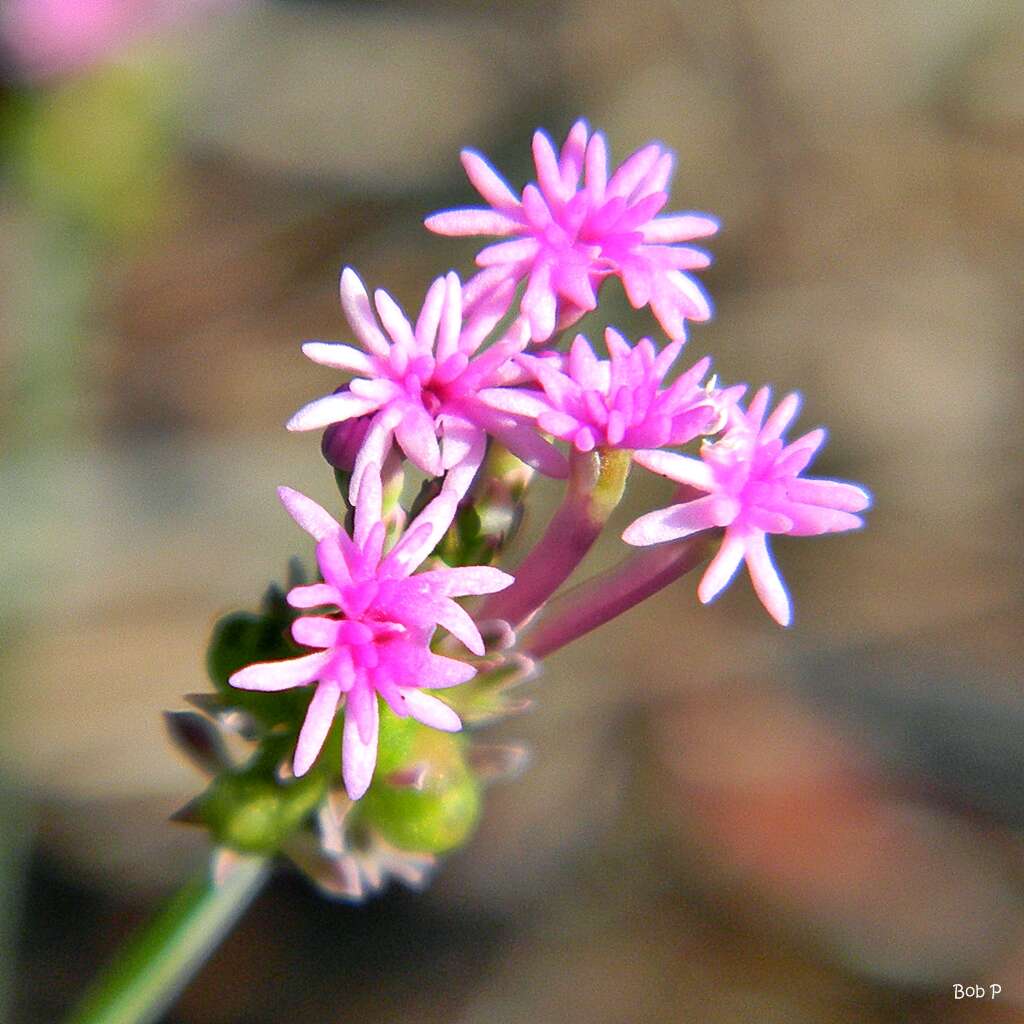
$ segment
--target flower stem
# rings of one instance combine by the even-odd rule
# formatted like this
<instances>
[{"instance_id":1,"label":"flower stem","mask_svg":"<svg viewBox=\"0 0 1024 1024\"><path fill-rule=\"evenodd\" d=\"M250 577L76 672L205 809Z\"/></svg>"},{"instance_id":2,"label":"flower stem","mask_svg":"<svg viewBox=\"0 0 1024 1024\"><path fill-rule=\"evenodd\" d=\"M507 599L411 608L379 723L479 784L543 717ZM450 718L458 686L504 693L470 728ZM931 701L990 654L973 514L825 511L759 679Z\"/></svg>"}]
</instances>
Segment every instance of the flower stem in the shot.
<instances>
[{"instance_id":1,"label":"flower stem","mask_svg":"<svg viewBox=\"0 0 1024 1024\"><path fill-rule=\"evenodd\" d=\"M526 636L522 647L523 653L539 660L623 613L676 580L699 564L706 555L708 546L718 531L705 531L682 540L639 551L625 559L613 568L586 581L557 598L547 609L544 617Z\"/></svg>"},{"instance_id":2,"label":"flower stem","mask_svg":"<svg viewBox=\"0 0 1024 1024\"><path fill-rule=\"evenodd\" d=\"M184 886L139 933L132 937L111 965L98 978L68 1020L68 1024L147 1024L158 1019L212 952L257 893L268 876L271 862L269 858L231 856L223 876L214 880L208 868Z\"/></svg>"},{"instance_id":3,"label":"flower stem","mask_svg":"<svg viewBox=\"0 0 1024 1024\"><path fill-rule=\"evenodd\" d=\"M592 546L623 494L632 456L631 451L616 449L599 449L584 453L573 450L570 456L570 472L566 494L543 536L516 570L514 584L488 599L479 613L480 619L506 619L515 629L545 603L578 566Z\"/></svg>"}]
</instances>

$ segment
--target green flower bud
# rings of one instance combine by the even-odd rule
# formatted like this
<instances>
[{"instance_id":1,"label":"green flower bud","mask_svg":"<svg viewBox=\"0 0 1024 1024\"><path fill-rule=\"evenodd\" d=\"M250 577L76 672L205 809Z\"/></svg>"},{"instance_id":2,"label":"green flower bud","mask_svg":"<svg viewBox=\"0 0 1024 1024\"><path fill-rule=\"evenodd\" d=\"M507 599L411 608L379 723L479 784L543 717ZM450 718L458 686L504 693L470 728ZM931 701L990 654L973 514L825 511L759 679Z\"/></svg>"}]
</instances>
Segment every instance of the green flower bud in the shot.
<instances>
[{"instance_id":1,"label":"green flower bud","mask_svg":"<svg viewBox=\"0 0 1024 1024\"><path fill-rule=\"evenodd\" d=\"M207 826L216 842L239 851L253 853L271 853L298 830L324 797L327 786L325 777L317 772L283 784L262 771L250 771L219 776L199 800L198 820Z\"/></svg>"},{"instance_id":2,"label":"green flower bud","mask_svg":"<svg viewBox=\"0 0 1024 1024\"><path fill-rule=\"evenodd\" d=\"M381 748L373 784L355 808L358 820L376 829L390 842L401 849L426 853L444 853L464 844L475 829L481 809L480 785L465 762L465 738L424 727L410 719L398 719L388 711L382 715ZM417 775L415 785L401 775L411 770ZM389 722L386 733L384 721Z\"/></svg>"}]
</instances>

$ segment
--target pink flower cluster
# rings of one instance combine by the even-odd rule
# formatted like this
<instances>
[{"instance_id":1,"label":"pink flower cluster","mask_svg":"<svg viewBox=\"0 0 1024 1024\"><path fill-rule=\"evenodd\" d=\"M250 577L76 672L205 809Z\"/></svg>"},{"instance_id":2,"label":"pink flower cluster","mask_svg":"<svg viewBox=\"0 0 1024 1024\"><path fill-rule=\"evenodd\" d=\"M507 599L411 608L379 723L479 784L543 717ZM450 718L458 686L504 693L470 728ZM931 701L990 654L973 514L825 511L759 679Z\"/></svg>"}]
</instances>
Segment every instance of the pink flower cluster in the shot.
<instances>
[{"instance_id":1,"label":"pink flower cluster","mask_svg":"<svg viewBox=\"0 0 1024 1024\"><path fill-rule=\"evenodd\" d=\"M681 484L678 503L639 517L622 535L629 545L662 545L702 533L721 542L697 589L705 604L719 594L745 561L757 595L776 622L791 623L791 601L767 548L768 534L804 536L859 528L870 496L857 485L801 475L825 440L819 429L786 444L783 436L799 409L798 397L790 394L768 415L769 390L762 387L744 407L745 385L721 387L705 357L672 377L684 346L685 322L708 319L711 306L689 271L708 265L708 256L684 243L718 230L715 220L700 214L659 214L666 203L673 158L657 143L641 148L609 176L605 140L578 121L559 153L541 131L532 140L537 179L517 195L477 153L463 152L464 167L489 207L447 211L428 218L427 227L444 234L503 236L478 254L479 272L464 287L453 271L433 281L414 320L382 289L371 297L352 268L341 275L341 301L355 344L315 341L302 346L309 359L345 374L337 390L302 407L287 424L292 431L325 430L324 450L330 461L350 473L347 494L355 515L351 535L319 505L286 487L279 493L290 514L315 538L322 582L294 588L287 597L293 607L321 611L295 620L292 637L313 652L288 661L252 665L234 674L232 685L257 691L316 685L295 752L294 772L305 774L317 757L339 709L344 708L343 777L352 800L364 794L374 772L380 697L397 714L446 731L462 727L456 712L428 691L464 683L475 675L475 666L430 647L440 627L477 656L485 653L480 629L457 598L496 593L513 584L513 577L491 566L419 568L434 552L462 506L476 502L488 445L497 443L549 477L569 477L565 500L536 549L523 561L512 590L483 604L494 617L525 623L585 556L611 508L579 490L595 484L593 452L621 468L632 462ZM606 358L580 334L561 352L558 334L597 305L600 286L610 276L619 277L634 308L649 307L671 341L661 349L648 337L633 344L610 326L605 332ZM405 462L433 482L435 496L401 532L383 513L381 471ZM616 614L656 585L642 574L664 572L650 559L617 577ZM608 620L601 610L577 610L578 622ZM700 439L699 458L672 451Z\"/></svg>"},{"instance_id":2,"label":"pink flower cluster","mask_svg":"<svg viewBox=\"0 0 1024 1024\"><path fill-rule=\"evenodd\" d=\"M303 609L334 609L326 614L299 617L292 626L294 641L317 651L291 660L253 664L235 673L229 681L241 689L277 691L318 682L299 737L294 760L294 774L305 775L318 756L343 698L346 710L343 738L343 776L349 796L358 800L369 786L376 762L378 727L378 694L399 717L412 716L424 724L447 731L458 731L462 724L453 709L425 691L464 683L477 673L469 663L431 653L430 642L438 625L445 628L475 654L485 653L481 634L469 614L452 598L493 593L509 585L513 578L494 567L438 568L415 574L450 524L457 504L450 494L441 494L410 524L396 544L384 554L386 528L382 518L382 488L379 468L372 463L363 474L357 502L353 535L349 535L320 505L295 490L280 488L280 499L297 523L317 540L316 556L324 582L294 587L286 597L293 607Z\"/></svg>"}]
</instances>

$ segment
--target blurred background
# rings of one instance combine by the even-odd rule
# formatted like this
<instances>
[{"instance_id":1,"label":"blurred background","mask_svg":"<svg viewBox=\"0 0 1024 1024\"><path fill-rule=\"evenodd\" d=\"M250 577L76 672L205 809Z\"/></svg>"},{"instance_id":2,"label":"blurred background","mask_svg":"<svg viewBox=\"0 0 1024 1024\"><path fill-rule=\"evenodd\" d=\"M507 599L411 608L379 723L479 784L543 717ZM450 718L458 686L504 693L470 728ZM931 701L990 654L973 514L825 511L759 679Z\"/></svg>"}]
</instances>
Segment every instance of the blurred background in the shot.
<instances>
[{"instance_id":1,"label":"blurred background","mask_svg":"<svg viewBox=\"0 0 1024 1024\"><path fill-rule=\"evenodd\" d=\"M655 137L679 154L671 208L710 210L724 222L705 281L717 303L716 320L691 330L690 354L712 353L724 378L805 391L802 426L832 429L819 472L864 481L877 497L867 532L775 547L797 605L796 627L779 631L742 581L704 610L690 577L551 661L531 690L537 709L491 733L530 743L533 767L516 782L491 789L480 833L421 896L397 890L361 909L328 902L283 869L165 1020L182 1024L309 1022L702 1022L998 1022L1024 1019L1024 723L1020 497L1024 131L1024 14L1012 0L529 2L514 4L217 0L8 0L0 15L0 492L3 496L0 683L0 1019L29 1024L56 1022L121 940L204 859L206 836L165 822L203 783L169 746L159 713L205 685L202 656L212 622L224 611L253 604L293 553L312 554L273 498L280 482L330 502L333 484L312 440L281 429L290 412L331 385L330 373L299 357L301 340L344 337L336 281L344 262L414 306L433 276L451 266L468 273L475 248L422 230L424 214L471 198L456 155L464 144L485 150L518 188L529 177L529 132L543 124L559 139L578 115L606 131L617 159ZM670 490L641 475L592 567L615 560L619 528ZM635 336L654 328L609 285L602 313ZM520 549L542 528L558 490L541 482ZM954 1000L954 984L1003 985L997 1000Z\"/></svg>"}]
</instances>

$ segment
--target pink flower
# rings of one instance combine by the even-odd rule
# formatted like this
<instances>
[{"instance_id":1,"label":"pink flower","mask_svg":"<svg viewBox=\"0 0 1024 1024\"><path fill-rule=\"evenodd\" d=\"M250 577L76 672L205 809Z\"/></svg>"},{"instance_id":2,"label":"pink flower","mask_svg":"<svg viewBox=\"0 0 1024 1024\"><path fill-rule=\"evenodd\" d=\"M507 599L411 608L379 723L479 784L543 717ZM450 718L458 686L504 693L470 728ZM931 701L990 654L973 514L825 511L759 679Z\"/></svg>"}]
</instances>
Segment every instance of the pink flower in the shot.
<instances>
[{"instance_id":1,"label":"pink flower","mask_svg":"<svg viewBox=\"0 0 1024 1024\"><path fill-rule=\"evenodd\" d=\"M341 278L341 298L346 317L362 347L322 342L307 342L302 350L313 361L349 372L355 378L337 392L314 401L297 412L287 424L289 430L312 430L366 416L369 421L353 463L350 496L358 495L362 476L369 463L382 465L394 442L423 472L435 477L447 472L446 489L462 497L483 459L487 433L502 441L516 456L550 475L565 476L565 459L523 417L493 409L480 399L478 391L520 381L524 375L512 358L528 344L521 324L482 352L483 342L507 310L512 287L495 290L468 320L463 318L461 284L453 272L432 282L414 328L392 298L381 289L375 293L376 317L361 281L352 269L346 267Z\"/></svg>"},{"instance_id":2,"label":"pink flower","mask_svg":"<svg viewBox=\"0 0 1024 1024\"><path fill-rule=\"evenodd\" d=\"M226 6L238 0L7 0L0 8L0 36L23 73L29 77L42 77L74 71L115 54L146 33L163 28L192 14L220 6Z\"/></svg>"},{"instance_id":3,"label":"pink flower","mask_svg":"<svg viewBox=\"0 0 1024 1024\"><path fill-rule=\"evenodd\" d=\"M605 336L610 358L601 361L583 335L577 336L561 368L549 357L519 356L519 361L530 370L543 391L508 388L482 394L486 400L508 411L534 417L540 428L585 453L599 446L632 449L658 448L668 444L681 445L700 435L716 432L724 422L729 407L742 396L744 386L721 390L700 385L710 365L709 357L701 360L669 386L662 385L684 344L675 341L659 353L650 339L643 339L632 347L615 329L607 328Z\"/></svg>"},{"instance_id":4,"label":"pink flower","mask_svg":"<svg viewBox=\"0 0 1024 1024\"><path fill-rule=\"evenodd\" d=\"M305 775L318 756L340 703L344 702L343 777L349 797L356 800L367 790L376 764L379 694L396 714L445 731L458 731L462 724L453 709L424 690L458 685L472 678L477 670L465 662L432 653L429 644L437 626L445 628L475 654L484 654L484 643L470 615L452 598L496 592L512 584L512 577L492 567L442 568L411 575L433 549L453 519L458 499L443 493L423 510L389 552L384 553L385 526L381 519L381 480L378 465L370 464L362 475L352 538L320 505L290 488L279 488L279 496L292 517L318 541L317 558L324 582L292 588L286 599L293 607L305 609L332 607L337 611L297 618L291 629L297 643L317 649L314 653L283 661L254 664L235 673L229 683L241 689L275 691L318 683L297 742L293 768L296 776Z\"/></svg>"},{"instance_id":5,"label":"pink flower","mask_svg":"<svg viewBox=\"0 0 1024 1024\"><path fill-rule=\"evenodd\" d=\"M533 341L543 341L597 307L596 291L607 276L620 276L631 304L638 309L647 304L672 340L685 338L685 320L704 321L712 315L710 303L697 281L683 272L708 267L711 258L701 249L676 244L715 234L719 224L708 215L684 213L656 216L668 200L667 186L673 167L673 155L654 142L635 152L608 178L606 141L598 132L588 138L587 124L580 119L571 130L558 156L547 134L537 130L532 141L538 183L527 184L520 200L481 155L469 149L462 152L462 162L471 182L491 208L465 208L436 213L425 220L426 227L440 234L460 236L493 235L509 239L486 247L476 257L481 270L466 286L468 308L501 284L528 279L521 310L529 322Z\"/></svg>"},{"instance_id":6,"label":"pink flower","mask_svg":"<svg viewBox=\"0 0 1024 1024\"><path fill-rule=\"evenodd\" d=\"M851 483L799 476L825 440L825 430L816 429L786 445L781 437L799 410L800 396L790 393L765 421L770 392L763 387L754 397L747 412L736 406L731 410L728 428L720 440L702 445L700 460L673 453L654 451L636 452L636 461L657 473L704 492L705 496L644 515L627 528L622 537L632 545L648 545L681 538L708 528L726 527L722 544L704 573L697 592L703 604L713 600L731 580L742 561L746 562L757 596L774 619L784 626L791 624L791 601L768 550L766 534L805 536L860 528L864 522L857 514L870 506L870 497L864 489Z\"/></svg>"}]
</instances>

